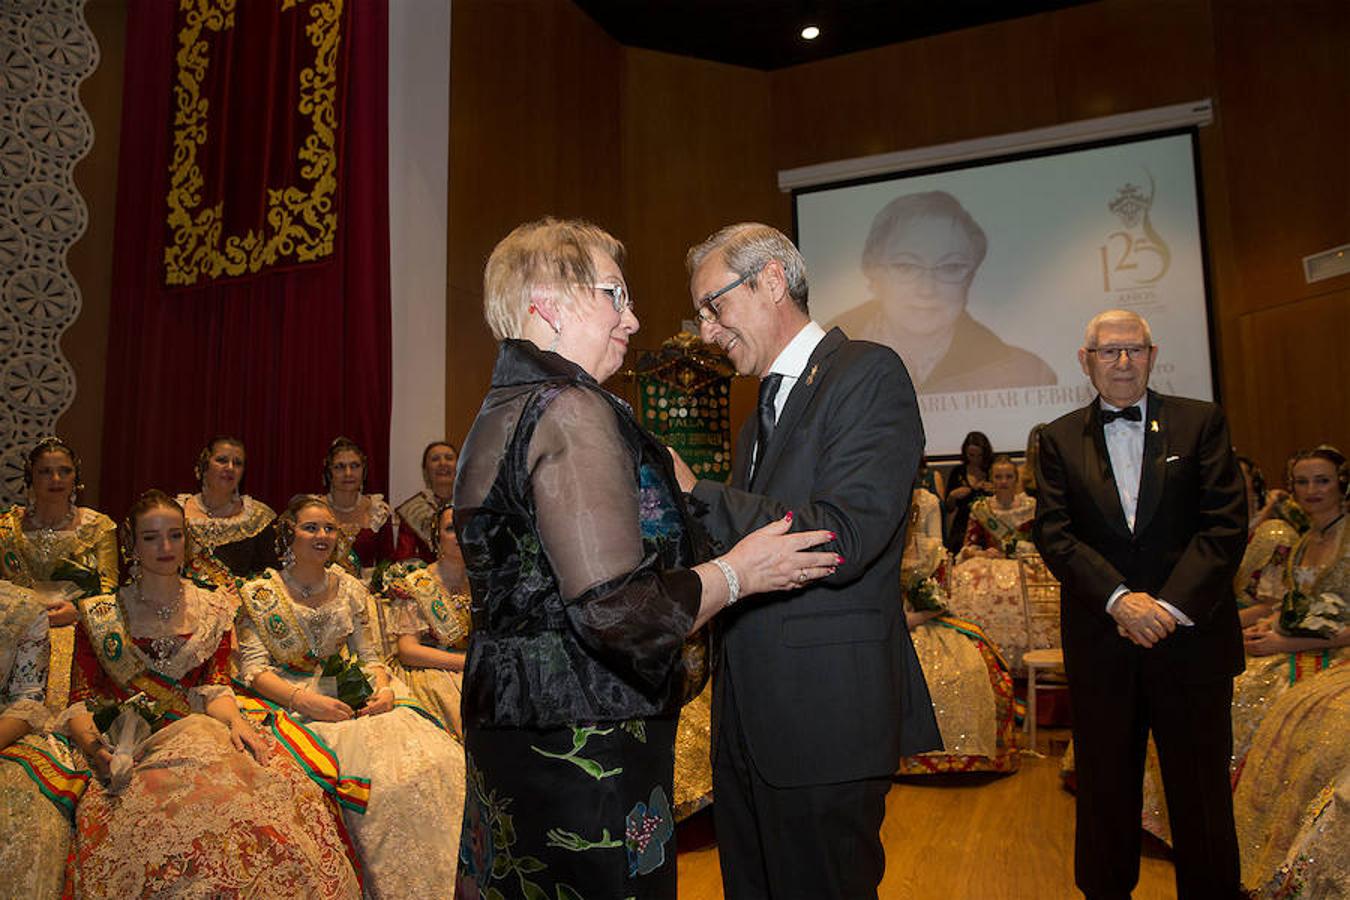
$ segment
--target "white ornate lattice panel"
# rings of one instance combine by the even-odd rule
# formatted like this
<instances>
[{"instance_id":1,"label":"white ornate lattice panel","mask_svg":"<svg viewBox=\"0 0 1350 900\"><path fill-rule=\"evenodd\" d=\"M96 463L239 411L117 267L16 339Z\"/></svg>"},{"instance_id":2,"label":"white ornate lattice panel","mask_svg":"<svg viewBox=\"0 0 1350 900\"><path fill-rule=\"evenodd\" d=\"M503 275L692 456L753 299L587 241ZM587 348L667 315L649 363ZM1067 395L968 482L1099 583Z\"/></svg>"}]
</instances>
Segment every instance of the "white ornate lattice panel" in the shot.
<instances>
[{"instance_id":1,"label":"white ornate lattice panel","mask_svg":"<svg viewBox=\"0 0 1350 900\"><path fill-rule=\"evenodd\" d=\"M98 47L84 19L84 0L0 0L0 503L21 499L23 454L42 436L53 433L57 420L74 399L76 387L73 370L60 351L60 336L80 314L80 290L67 268L67 252L87 227L87 210L72 178L75 164L89 151L93 140L92 123L79 101L78 86L98 65Z\"/></svg>"}]
</instances>

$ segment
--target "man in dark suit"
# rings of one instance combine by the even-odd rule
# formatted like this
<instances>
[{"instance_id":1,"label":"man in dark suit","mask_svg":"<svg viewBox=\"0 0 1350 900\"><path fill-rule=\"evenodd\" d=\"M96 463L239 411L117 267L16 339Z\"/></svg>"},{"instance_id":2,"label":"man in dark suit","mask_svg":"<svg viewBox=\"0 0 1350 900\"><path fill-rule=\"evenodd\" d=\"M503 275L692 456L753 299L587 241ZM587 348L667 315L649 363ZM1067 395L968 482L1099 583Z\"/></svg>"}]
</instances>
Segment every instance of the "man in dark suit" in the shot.
<instances>
[{"instance_id":1,"label":"man in dark suit","mask_svg":"<svg viewBox=\"0 0 1350 900\"><path fill-rule=\"evenodd\" d=\"M1217 405L1148 391L1147 384L1157 353L1147 322L1133 312L1112 309L1091 321L1077 357L1101 396L1084 409L1063 416L1041 431L1037 471L1038 503L1034 542L1061 585L1062 634L1071 701L1078 786L1075 861L1076 884L1089 898L1128 898L1138 879L1143 770L1148 732L1152 731L1158 751L1174 843L1178 896L1187 898L1239 896L1239 861L1228 772L1232 741L1231 713L1232 678L1244 668L1242 637L1231 583L1244 545L1246 523L1243 482L1235 461L1223 412Z\"/></svg>"},{"instance_id":2,"label":"man in dark suit","mask_svg":"<svg viewBox=\"0 0 1350 900\"><path fill-rule=\"evenodd\" d=\"M911 491L924 443L914 390L897 354L879 345L849 340L837 329L827 333L809 318L804 261L786 236L766 225L744 224L727 227L690 251L687 261L702 337L724 348L739 372L761 378L760 407L739 435L731 484L699 480L676 458L677 471L693 507L714 538L730 547L740 537L792 511L794 530L827 529L838 537L828 546L843 558L833 574L800 590L757 597L715 619L713 726L714 815L727 898L874 898L885 867L879 835L890 780L900 756L941 747L931 702L905 623L899 592L900 564Z\"/></svg>"}]
</instances>

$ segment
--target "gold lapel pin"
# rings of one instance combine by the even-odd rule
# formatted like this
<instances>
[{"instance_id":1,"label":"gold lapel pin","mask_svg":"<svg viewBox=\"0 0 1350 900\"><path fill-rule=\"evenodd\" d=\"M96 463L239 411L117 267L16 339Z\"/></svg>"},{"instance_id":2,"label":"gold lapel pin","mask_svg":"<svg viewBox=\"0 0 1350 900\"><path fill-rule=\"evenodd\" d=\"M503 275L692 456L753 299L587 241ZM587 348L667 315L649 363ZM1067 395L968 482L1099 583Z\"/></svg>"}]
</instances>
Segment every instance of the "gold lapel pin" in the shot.
<instances>
[{"instance_id":1,"label":"gold lapel pin","mask_svg":"<svg viewBox=\"0 0 1350 900\"><path fill-rule=\"evenodd\" d=\"M819 367L817 363L811 367L805 382L807 386L811 386Z\"/></svg>"},{"instance_id":2,"label":"gold lapel pin","mask_svg":"<svg viewBox=\"0 0 1350 900\"><path fill-rule=\"evenodd\" d=\"M1158 420L1154 419L1150 421L1150 428L1152 432L1157 433L1160 431Z\"/></svg>"}]
</instances>

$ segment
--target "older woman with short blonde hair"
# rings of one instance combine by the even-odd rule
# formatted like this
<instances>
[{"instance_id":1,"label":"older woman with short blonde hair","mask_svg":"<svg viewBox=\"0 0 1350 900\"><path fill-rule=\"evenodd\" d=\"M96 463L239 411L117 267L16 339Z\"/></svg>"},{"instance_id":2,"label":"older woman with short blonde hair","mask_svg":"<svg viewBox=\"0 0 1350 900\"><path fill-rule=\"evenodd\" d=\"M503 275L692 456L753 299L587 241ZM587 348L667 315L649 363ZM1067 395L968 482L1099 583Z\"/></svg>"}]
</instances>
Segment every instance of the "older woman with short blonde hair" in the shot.
<instances>
[{"instance_id":1,"label":"older woman with short blonde hair","mask_svg":"<svg viewBox=\"0 0 1350 900\"><path fill-rule=\"evenodd\" d=\"M496 891L515 896L675 897L675 850L671 804L675 729L695 669L686 655L686 638L714 613L751 594L794 587L830 572L837 556L807 550L829 539L826 532L789 533L786 519L763 528L712 562L688 519L666 448L639 427L628 407L599 386L618 370L638 326L622 268L623 246L614 237L587 222L546 219L519 226L494 249L485 271L485 317L501 345L489 392L463 448L455 494L455 522L470 582L472 623L463 689L463 719L469 773L459 879L466 896ZM513 818L505 837L497 824L505 814Z\"/></svg>"}]
</instances>

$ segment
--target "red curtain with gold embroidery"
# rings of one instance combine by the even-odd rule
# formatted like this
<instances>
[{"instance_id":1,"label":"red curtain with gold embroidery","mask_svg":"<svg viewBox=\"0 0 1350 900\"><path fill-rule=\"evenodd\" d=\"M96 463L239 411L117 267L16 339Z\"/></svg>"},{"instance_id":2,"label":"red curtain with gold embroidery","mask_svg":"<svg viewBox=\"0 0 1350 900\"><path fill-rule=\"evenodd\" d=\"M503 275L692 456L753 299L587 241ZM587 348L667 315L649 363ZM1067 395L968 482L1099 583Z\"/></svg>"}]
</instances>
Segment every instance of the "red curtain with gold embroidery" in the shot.
<instances>
[{"instance_id":1,"label":"red curtain with gold embroidery","mask_svg":"<svg viewBox=\"0 0 1350 900\"><path fill-rule=\"evenodd\" d=\"M243 490L278 508L295 492L321 491L321 460L331 438L344 433L366 448L370 458L367 491L385 489L391 386L387 171L387 10L385 0L183 0L129 5L102 461L102 507L119 519L139 492L152 486L172 491L195 490L192 471L198 449L212 434L231 433L243 439L248 453Z\"/></svg>"}]
</instances>

